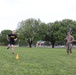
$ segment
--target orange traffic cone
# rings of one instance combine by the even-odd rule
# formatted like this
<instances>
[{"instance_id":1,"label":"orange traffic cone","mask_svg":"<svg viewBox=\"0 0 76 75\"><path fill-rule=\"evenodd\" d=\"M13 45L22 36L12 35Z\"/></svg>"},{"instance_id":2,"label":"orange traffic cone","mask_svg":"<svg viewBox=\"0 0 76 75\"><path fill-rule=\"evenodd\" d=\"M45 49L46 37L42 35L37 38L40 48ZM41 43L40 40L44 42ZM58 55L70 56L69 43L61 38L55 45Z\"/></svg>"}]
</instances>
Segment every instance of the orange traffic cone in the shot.
<instances>
[{"instance_id":1,"label":"orange traffic cone","mask_svg":"<svg viewBox=\"0 0 76 75\"><path fill-rule=\"evenodd\" d=\"M19 59L19 55L17 53L16 58L17 59Z\"/></svg>"}]
</instances>

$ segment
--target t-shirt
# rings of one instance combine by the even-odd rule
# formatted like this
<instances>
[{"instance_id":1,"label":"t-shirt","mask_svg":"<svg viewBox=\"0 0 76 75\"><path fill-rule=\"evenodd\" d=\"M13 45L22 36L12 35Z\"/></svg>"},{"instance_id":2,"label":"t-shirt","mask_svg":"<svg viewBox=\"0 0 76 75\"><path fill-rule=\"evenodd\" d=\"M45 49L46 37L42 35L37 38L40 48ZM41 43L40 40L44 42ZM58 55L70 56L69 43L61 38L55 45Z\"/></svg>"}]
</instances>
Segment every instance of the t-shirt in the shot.
<instances>
[{"instance_id":1,"label":"t-shirt","mask_svg":"<svg viewBox=\"0 0 76 75\"><path fill-rule=\"evenodd\" d=\"M14 42L14 38L15 40L17 38L16 34L8 34L8 36L10 40L10 42Z\"/></svg>"}]
</instances>

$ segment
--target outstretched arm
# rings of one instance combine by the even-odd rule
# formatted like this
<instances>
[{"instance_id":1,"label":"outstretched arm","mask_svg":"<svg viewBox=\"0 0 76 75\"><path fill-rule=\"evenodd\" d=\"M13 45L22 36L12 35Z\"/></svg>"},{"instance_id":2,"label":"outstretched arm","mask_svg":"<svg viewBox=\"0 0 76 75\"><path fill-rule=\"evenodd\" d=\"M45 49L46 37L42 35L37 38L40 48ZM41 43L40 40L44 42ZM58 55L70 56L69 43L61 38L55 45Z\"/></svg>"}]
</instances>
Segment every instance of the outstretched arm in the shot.
<instances>
[{"instance_id":1,"label":"outstretched arm","mask_svg":"<svg viewBox=\"0 0 76 75\"><path fill-rule=\"evenodd\" d=\"M76 42L76 40L71 41L74 42Z\"/></svg>"}]
</instances>

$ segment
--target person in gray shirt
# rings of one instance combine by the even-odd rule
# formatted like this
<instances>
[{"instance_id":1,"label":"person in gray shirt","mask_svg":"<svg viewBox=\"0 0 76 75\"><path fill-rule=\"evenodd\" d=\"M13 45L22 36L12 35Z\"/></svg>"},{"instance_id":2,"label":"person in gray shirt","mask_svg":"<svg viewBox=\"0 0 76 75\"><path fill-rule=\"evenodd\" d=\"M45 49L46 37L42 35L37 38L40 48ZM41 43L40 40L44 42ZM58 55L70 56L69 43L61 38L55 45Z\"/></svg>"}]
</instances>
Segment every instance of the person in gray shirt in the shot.
<instances>
[{"instance_id":1,"label":"person in gray shirt","mask_svg":"<svg viewBox=\"0 0 76 75\"><path fill-rule=\"evenodd\" d=\"M74 39L74 37L69 33L71 32L68 32L66 38L63 40L66 40L66 42L67 54L72 54L72 43Z\"/></svg>"}]
</instances>

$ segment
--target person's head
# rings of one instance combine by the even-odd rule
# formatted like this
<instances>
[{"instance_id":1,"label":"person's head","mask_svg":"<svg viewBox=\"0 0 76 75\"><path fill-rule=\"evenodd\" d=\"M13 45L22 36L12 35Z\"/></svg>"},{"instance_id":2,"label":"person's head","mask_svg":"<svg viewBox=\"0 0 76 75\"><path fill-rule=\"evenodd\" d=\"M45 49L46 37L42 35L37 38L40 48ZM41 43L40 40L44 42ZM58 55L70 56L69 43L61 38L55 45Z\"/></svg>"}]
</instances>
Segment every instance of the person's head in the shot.
<instances>
[{"instance_id":1,"label":"person's head","mask_svg":"<svg viewBox=\"0 0 76 75\"><path fill-rule=\"evenodd\" d=\"M67 32L67 35L70 36L71 35L70 32Z\"/></svg>"},{"instance_id":2,"label":"person's head","mask_svg":"<svg viewBox=\"0 0 76 75\"><path fill-rule=\"evenodd\" d=\"M17 32L14 30L13 29L12 34L15 34Z\"/></svg>"}]
</instances>

